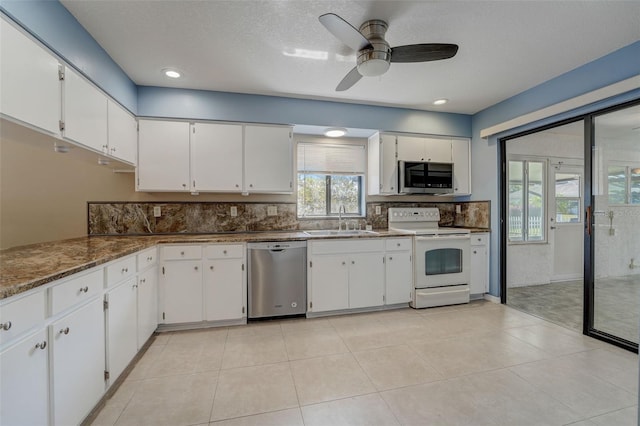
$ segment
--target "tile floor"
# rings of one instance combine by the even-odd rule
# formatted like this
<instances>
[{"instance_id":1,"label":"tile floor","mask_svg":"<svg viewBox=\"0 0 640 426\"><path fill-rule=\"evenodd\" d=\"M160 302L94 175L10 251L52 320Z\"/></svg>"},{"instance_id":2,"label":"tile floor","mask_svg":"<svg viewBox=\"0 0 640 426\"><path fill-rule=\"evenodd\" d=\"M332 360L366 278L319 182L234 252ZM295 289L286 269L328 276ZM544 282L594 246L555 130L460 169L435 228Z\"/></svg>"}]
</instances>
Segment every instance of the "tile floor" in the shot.
<instances>
[{"instance_id":1,"label":"tile floor","mask_svg":"<svg viewBox=\"0 0 640 426\"><path fill-rule=\"evenodd\" d=\"M314 319L297 319L252 323L246 326L160 334L93 421L92 425L307 425L591 425L636 425L638 390L638 356L503 305L480 301L471 304L422 310L408 309Z\"/></svg>"}]
</instances>

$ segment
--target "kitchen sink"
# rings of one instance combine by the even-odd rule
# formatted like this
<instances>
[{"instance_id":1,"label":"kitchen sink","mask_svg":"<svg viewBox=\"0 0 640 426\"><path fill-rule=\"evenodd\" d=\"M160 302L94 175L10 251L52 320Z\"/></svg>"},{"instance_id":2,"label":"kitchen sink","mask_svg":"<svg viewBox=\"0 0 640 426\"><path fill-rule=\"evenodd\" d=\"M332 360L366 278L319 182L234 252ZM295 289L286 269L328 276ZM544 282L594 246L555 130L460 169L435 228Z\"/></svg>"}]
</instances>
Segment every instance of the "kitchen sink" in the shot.
<instances>
[{"instance_id":1,"label":"kitchen sink","mask_svg":"<svg viewBox=\"0 0 640 426\"><path fill-rule=\"evenodd\" d=\"M332 230L308 230L302 231L311 236L347 236L370 235L379 235L379 233L374 231L362 230Z\"/></svg>"}]
</instances>

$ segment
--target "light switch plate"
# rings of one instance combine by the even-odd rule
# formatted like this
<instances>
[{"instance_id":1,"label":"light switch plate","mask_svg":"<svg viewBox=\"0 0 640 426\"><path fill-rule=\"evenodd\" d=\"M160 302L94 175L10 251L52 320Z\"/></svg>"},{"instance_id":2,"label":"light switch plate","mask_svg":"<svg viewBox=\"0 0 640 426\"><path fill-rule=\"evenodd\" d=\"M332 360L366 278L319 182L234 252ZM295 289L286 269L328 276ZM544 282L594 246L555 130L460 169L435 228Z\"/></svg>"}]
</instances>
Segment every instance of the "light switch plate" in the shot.
<instances>
[{"instance_id":1,"label":"light switch plate","mask_svg":"<svg viewBox=\"0 0 640 426\"><path fill-rule=\"evenodd\" d=\"M237 217L238 213L237 208L236 206L232 206L230 209L230 216L233 217Z\"/></svg>"},{"instance_id":2,"label":"light switch plate","mask_svg":"<svg viewBox=\"0 0 640 426\"><path fill-rule=\"evenodd\" d=\"M455 210L457 214L460 214L461 212L461 205L457 204L455 207Z\"/></svg>"},{"instance_id":3,"label":"light switch plate","mask_svg":"<svg viewBox=\"0 0 640 426\"><path fill-rule=\"evenodd\" d=\"M376 215L380 215L381 213L381 206L377 205L379 206L375 206L375 213Z\"/></svg>"},{"instance_id":4,"label":"light switch plate","mask_svg":"<svg viewBox=\"0 0 640 426\"><path fill-rule=\"evenodd\" d=\"M161 207L159 206L154 206L153 211L154 218L155 217L161 217Z\"/></svg>"},{"instance_id":5,"label":"light switch plate","mask_svg":"<svg viewBox=\"0 0 640 426\"><path fill-rule=\"evenodd\" d=\"M268 206L267 209L267 215L270 216L277 216L277 206Z\"/></svg>"}]
</instances>

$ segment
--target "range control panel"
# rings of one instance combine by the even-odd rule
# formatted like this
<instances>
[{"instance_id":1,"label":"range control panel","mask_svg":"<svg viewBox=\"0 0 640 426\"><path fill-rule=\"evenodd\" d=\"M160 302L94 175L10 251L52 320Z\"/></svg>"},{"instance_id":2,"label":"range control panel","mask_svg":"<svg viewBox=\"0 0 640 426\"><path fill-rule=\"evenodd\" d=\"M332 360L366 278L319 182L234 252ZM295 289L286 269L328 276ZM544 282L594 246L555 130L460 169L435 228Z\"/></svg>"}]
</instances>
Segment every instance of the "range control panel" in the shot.
<instances>
[{"instance_id":1,"label":"range control panel","mask_svg":"<svg viewBox=\"0 0 640 426\"><path fill-rule=\"evenodd\" d=\"M439 209L434 207L432 208L407 208L404 207L400 208L388 208L388 222L438 222L440 219Z\"/></svg>"}]
</instances>

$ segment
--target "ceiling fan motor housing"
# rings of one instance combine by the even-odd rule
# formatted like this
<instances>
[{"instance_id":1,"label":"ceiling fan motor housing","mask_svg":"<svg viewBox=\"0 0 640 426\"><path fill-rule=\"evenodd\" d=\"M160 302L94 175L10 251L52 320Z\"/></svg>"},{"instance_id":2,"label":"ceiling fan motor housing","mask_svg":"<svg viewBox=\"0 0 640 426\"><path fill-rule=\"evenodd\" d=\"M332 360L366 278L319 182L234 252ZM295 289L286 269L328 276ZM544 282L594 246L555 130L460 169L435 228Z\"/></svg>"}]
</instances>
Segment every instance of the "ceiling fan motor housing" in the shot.
<instances>
[{"instance_id":1,"label":"ceiling fan motor housing","mask_svg":"<svg viewBox=\"0 0 640 426\"><path fill-rule=\"evenodd\" d=\"M358 52L357 63L358 72L363 76L378 76L383 74L389 69L391 58L391 48L384 38L388 26L386 22L382 20L370 20L363 23L360 27L359 31L369 40L371 47L364 48Z\"/></svg>"}]
</instances>

